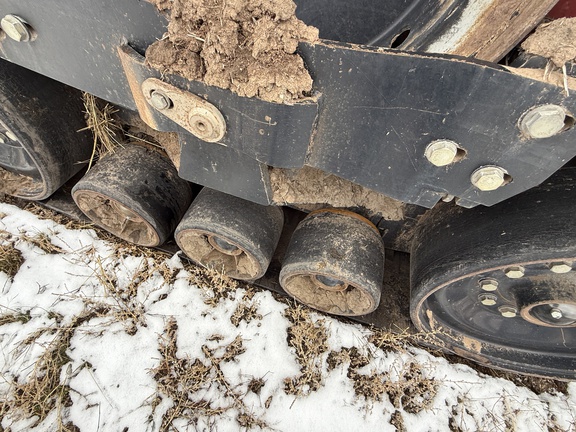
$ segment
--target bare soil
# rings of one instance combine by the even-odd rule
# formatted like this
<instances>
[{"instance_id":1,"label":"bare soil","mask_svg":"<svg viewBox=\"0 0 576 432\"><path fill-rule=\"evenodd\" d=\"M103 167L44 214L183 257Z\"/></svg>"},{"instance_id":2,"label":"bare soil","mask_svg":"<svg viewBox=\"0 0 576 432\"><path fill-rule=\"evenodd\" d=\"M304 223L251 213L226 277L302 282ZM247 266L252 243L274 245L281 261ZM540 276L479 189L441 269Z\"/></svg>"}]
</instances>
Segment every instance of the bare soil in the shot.
<instances>
[{"instance_id":1,"label":"bare soil","mask_svg":"<svg viewBox=\"0 0 576 432\"><path fill-rule=\"evenodd\" d=\"M522 45L523 49L530 54L536 55L550 59L556 67L561 68L565 63L570 62L576 59L576 18L564 18L540 25L532 35L526 39Z\"/></svg>"},{"instance_id":2,"label":"bare soil","mask_svg":"<svg viewBox=\"0 0 576 432\"><path fill-rule=\"evenodd\" d=\"M179 74L191 80L201 80L207 84L230 90L242 96L259 98L273 102L291 102L304 97L312 90L312 80L301 57L295 52L300 41L315 42L318 38L318 30L297 19L295 15L296 5L292 0L150 0L162 11L169 11L169 21L168 30L163 39L151 45L147 50L146 57L149 64L162 72Z\"/></svg>"}]
</instances>

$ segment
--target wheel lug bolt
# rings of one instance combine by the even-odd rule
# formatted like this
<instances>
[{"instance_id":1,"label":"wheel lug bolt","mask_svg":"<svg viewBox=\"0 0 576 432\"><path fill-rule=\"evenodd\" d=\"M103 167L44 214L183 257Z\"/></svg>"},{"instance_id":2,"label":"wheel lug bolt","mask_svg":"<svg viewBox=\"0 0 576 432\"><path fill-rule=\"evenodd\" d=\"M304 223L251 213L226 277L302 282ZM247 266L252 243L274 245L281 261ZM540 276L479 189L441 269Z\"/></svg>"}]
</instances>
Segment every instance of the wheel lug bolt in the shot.
<instances>
[{"instance_id":1,"label":"wheel lug bolt","mask_svg":"<svg viewBox=\"0 0 576 432\"><path fill-rule=\"evenodd\" d=\"M502 316L506 318L512 318L516 317L517 313L517 309L513 307L509 306L502 306L498 309Z\"/></svg>"},{"instance_id":2,"label":"wheel lug bolt","mask_svg":"<svg viewBox=\"0 0 576 432\"><path fill-rule=\"evenodd\" d=\"M480 288L484 291L490 292L492 291L496 291L498 288L498 281L497 281L493 279L485 279L480 281L479 282Z\"/></svg>"},{"instance_id":3,"label":"wheel lug bolt","mask_svg":"<svg viewBox=\"0 0 576 432\"><path fill-rule=\"evenodd\" d=\"M497 302L497 296L496 296L492 294L479 294L478 299L483 305L488 306L494 306Z\"/></svg>"},{"instance_id":4,"label":"wheel lug bolt","mask_svg":"<svg viewBox=\"0 0 576 432\"><path fill-rule=\"evenodd\" d=\"M525 273L525 269L523 267L519 266L511 266L513 267L509 267L504 270L505 274L508 278L515 279L523 277Z\"/></svg>"},{"instance_id":5,"label":"wheel lug bolt","mask_svg":"<svg viewBox=\"0 0 576 432\"><path fill-rule=\"evenodd\" d=\"M550 312L550 316L554 319L559 320L563 318L563 314L561 310L557 308L552 308Z\"/></svg>"},{"instance_id":6,"label":"wheel lug bolt","mask_svg":"<svg viewBox=\"0 0 576 432\"><path fill-rule=\"evenodd\" d=\"M568 262L552 262L549 267L552 272L554 273L561 274L570 272L572 269L572 263Z\"/></svg>"}]
</instances>

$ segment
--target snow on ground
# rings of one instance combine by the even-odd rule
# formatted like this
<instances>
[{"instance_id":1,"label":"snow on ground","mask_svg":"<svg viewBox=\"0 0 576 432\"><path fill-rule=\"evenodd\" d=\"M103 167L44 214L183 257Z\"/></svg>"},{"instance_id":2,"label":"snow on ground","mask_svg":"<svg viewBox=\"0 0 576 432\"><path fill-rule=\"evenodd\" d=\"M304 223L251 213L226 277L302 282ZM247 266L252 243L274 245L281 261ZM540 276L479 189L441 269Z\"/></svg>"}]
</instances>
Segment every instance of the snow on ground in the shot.
<instances>
[{"instance_id":1,"label":"snow on ground","mask_svg":"<svg viewBox=\"0 0 576 432\"><path fill-rule=\"evenodd\" d=\"M13 252L21 264L11 277L9 267L0 256L0 431L196 431L234 431L252 429L287 431L452 431L523 431L576 430L576 383L567 384L566 391L537 394L510 381L481 374L470 367L451 363L422 349L400 343L377 348L373 333L363 326L345 323L275 298L271 293L235 285L214 273L206 274L174 257L166 257L100 239L94 230L70 228L7 204L0 204L0 240L4 256Z\"/></svg>"}]
</instances>

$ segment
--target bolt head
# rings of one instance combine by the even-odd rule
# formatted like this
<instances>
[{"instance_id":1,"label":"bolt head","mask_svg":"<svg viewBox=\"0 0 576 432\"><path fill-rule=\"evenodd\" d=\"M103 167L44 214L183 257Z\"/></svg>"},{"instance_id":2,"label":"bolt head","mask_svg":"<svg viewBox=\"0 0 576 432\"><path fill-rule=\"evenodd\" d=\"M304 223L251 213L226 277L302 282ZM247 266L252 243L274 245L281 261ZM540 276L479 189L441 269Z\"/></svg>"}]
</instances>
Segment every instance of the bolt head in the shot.
<instances>
[{"instance_id":1,"label":"bolt head","mask_svg":"<svg viewBox=\"0 0 576 432\"><path fill-rule=\"evenodd\" d=\"M570 272L572 269L572 263L566 262L552 262L549 267L552 272L554 273L561 274Z\"/></svg>"},{"instance_id":2,"label":"bolt head","mask_svg":"<svg viewBox=\"0 0 576 432\"><path fill-rule=\"evenodd\" d=\"M511 266L513 267L509 267L504 270L505 274L508 278L515 279L521 278L523 277L525 273L525 269L523 267L519 266Z\"/></svg>"},{"instance_id":3,"label":"bolt head","mask_svg":"<svg viewBox=\"0 0 576 432\"><path fill-rule=\"evenodd\" d=\"M168 96L162 92L158 90L154 90L151 94L149 100L150 104L157 110L166 110L172 106L172 102Z\"/></svg>"},{"instance_id":4,"label":"bolt head","mask_svg":"<svg viewBox=\"0 0 576 432\"><path fill-rule=\"evenodd\" d=\"M561 310L557 308L552 308L550 312L550 316L554 319L559 320L563 318L563 314Z\"/></svg>"},{"instance_id":5,"label":"bolt head","mask_svg":"<svg viewBox=\"0 0 576 432\"><path fill-rule=\"evenodd\" d=\"M21 18L17 16L8 14L0 21L0 26L7 36L14 40L18 42L26 42L30 41L32 36L30 30L25 21Z\"/></svg>"},{"instance_id":6,"label":"bolt head","mask_svg":"<svg viewBox=\"0 0 576 432\"><path fill-rule=\"evenodd\" d=\"M505 176L507 173L503 168L496 166L484 166L486 167L481 167L474 171L471 177L471 183L477 188L482 191L492 191L497 189L504 185L505 181Z\"/></svg>"},{"instance_id":7,"label":"bolt head","mask_svg":"<svg viewBox=\"0 0 576 432\"><path fill-rule=\"evenodd\" d=\"M484 279L486 280L481 280L479 283L481 289L488 292L495 291L498 289L498 281L497 281L493 279Z\"/></svg>"},{"instance_id":8,"label":"bolt head","mask_svg":"<svg viewBox=\"0 0 576 432\"><path fill-rule=\"evenodd\" d=\"M525 135L536 139L553 137L564 129L565 125L566 112L563 107L551 104L534 107L524 114L520 122L520 128Z\"/></svg>"},{"instance_id":9,"label":"bolt head","mask_svg":"<svg viewBox=\"0 0 576 432\"><path fill-rule=\"evenodd\" d=\"M459 147L455 142L448 140L438 140L433 142L428 145L425 151L425 156L431 164L439 167L444 166L451 164L455 160Z\"/></svg>"},{"instance_id":10,"label":"bolt head","mask_svg":"<svg viewBox=\"0 0 576 432\"><path fill-rule=\"evenodd\" d=\"M478 299L481 303L482 304L486 306L494 306L497 302L497 298L495 295L491 294L480 294L478 298Z\"/></svg>"},{"instance_id":11,"label":"bolt head","mask_svg":"<svg viewBox=\"0 0 576 432\"><path fill-rule=\"evenodd\" d=\"M498 309L502 316L506 318L513 318L517 316L517 309L513 307L509 306L502 306Z\"/></svg>"}]
</instances>

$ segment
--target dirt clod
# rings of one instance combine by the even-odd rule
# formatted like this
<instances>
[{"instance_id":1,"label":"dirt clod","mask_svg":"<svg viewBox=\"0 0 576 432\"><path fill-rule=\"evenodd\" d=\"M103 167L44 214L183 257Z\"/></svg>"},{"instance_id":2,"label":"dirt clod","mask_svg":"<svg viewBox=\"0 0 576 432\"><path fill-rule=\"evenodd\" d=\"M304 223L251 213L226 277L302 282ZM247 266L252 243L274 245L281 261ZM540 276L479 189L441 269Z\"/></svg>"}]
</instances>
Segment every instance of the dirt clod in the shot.
<instances>
[{"instance_id":1,"label":"dirt clod","mask_svg":"<svg viewBox=\"0 0 576 432\"><path fill-rule=\"evenodd\" d=\"M536 55L550 59L556 67L561 68L567 63L576 59L576 18L564 18L540 25L534 33L522 44L522 48L530 54Z\"/></svg>"},{"instance_id":2,"label":"dirt clod","mask_svg":"<svg viewBox=\"0 0 576 432\"><path fill-rule=\"evenodd\" d=\"M312 211L317 209L326 207L359 209L359 213L378 214L385 220L402 220L404 216L404 204L393 199L334 175L309 167L305 167L299 170L293 170L274 168L270 168L270 178L272 186L274 203L283 204L294 204ZM362 211L367 209L367 213Z\"/></svg>"},{"instance_id":3,"label":"dirt clod","mask_svg":"<svg viewBox=\"0 0 576 432\"><path fill-rule=\"evenodd\" d=\"M312 88L312 80L301 57L295 52L300 41L315 42L318 38L318 30L303 23L295 17L296 4L291 0L175 0L171 2L163 0L151 0L161 10L170 10L168 30L163 39L151 45L146 52L147 61L153 67L165 72L178 74L192 80L202 80L207 84L230 90L242 96L256 97L273 102L290 102L304 97Z\"/></svg>"}]
</instances>

